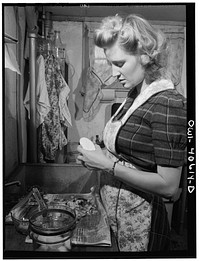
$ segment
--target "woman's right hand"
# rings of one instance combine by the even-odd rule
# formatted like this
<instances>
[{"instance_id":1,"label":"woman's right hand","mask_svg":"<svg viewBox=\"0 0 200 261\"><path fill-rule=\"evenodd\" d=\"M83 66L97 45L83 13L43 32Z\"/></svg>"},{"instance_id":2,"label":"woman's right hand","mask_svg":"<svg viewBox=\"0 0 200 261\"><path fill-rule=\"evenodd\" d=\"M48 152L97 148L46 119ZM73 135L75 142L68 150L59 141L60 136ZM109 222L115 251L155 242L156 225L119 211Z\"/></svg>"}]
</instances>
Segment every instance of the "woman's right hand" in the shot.
<instances>
[{"instance_id":1,"label":"woman's right hand","mask_svg":"<svg viewBox=\"0 0 200 261\"><path fill-rule=\"evenodd\" d=\"M95 144L95 150L91 151L83 149L81 145L78 146L77 149L80 154L77 156L77 160L81 162L84 166L90 169L100 169L108 171L112 169L113 163L113 161L107 157L104 153L104 152L100 147L100 146Z\"/></svg>"}]
</instances>

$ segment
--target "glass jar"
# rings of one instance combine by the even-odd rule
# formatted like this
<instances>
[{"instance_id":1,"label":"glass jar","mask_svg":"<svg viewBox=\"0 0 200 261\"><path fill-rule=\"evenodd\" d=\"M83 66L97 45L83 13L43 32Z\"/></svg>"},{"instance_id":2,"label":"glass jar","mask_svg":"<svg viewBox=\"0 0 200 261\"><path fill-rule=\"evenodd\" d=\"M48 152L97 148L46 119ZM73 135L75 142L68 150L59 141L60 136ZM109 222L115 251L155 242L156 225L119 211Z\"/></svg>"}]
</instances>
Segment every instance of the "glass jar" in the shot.
<instances>
[{"instance_id":1,"label":"glass jar","mask_svg":"<svg viewBox=\"0 0 200 261\"><path fill-rule=\"evenodd\" d=\"M54 46L53 48L53 43L49 35L47 37L47 41L46 39L47 43L47 48L48 54L53 54Z\"/></svg>"},{"instance_id":2,"label":"glass jar","mask_svg":"<svg viewBox=\"0 0 200 261\"><path fill-rule=\"evenodd\" d=\"M61 71L64 77L65 67L65 45L63 44L62 43L60 35L60 31L53 31L55 32L54 39L54 56L58 59L61 70Z\"/></svg>"},{"instance_id":3,"label":"glass jar","mask_svg":"<svg viewBox=\"0 0 200 261\"><path fill-rule=\"evenodd\" d=\"M65 50L64 45L62 43L60 35L60 31L55 31L54 42L55 53L55 57L59 59L64 59L65 57L65 52L62 50Z\"/></svg>"},{"instance_id":4,"label":"glass jar","mask_svg":"<svg viewBox=\"0 0 200 261\"><path fill-rule=\"evenodd\" d=\"M48 208L37 212L32 215L29 220L29 233L30 237L33 241L33 249L39 251L51 251L66 252L71 249L71 243L70 239L73 233L73 231L76 225L76 215L74 210L69 208L64 205L50 204Z\"/></svg>"}]
</instances>

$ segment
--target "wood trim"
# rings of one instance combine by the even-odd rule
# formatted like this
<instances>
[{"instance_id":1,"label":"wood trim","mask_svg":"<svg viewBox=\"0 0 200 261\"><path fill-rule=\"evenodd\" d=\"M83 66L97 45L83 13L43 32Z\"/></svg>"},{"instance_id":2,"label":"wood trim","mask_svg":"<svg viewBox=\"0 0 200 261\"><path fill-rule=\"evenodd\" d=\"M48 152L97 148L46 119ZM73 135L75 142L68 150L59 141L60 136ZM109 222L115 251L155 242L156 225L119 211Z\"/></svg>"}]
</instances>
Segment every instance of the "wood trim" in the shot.
<instances>
[{"instance_id":1,"label":"wood trim","mask_svg":"<svg viewBox=\"0 0 200 261\"><path fill-rule=\"evenodd\" d=\"M65 21L82 22L101 22L103 18L104 17L91 17L73 16L60 16L52 15L52 20L55 21ZM184 21L167 21L147 20L153 24L158 25L171 25L182 26L186 26L186 22Z\"/></svg>"}]
</instances>

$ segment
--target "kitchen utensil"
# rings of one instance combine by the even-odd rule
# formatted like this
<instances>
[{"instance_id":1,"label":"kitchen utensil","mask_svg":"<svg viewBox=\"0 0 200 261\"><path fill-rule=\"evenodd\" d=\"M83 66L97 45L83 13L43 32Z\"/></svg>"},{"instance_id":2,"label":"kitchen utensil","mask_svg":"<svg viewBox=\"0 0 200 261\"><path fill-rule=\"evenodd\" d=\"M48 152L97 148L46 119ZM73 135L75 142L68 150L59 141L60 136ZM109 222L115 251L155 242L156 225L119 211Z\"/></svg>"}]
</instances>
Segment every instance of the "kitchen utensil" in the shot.
<instances>
[{"instance_id":1,"label":"kitchen utensil","mask_svg":"<svg viewBox=\"0 0 200 261\"><path fill-rule=\"evenodd\" d=\"M36 211L38 211L38 205L36 204L30 204L30 200L32 196L32 190L31 190L28 195L27 195L20 200L10 211L12 220L16 230L20 233L28 235L29 220L29 217Z\"/></svg>"}]
</instances>

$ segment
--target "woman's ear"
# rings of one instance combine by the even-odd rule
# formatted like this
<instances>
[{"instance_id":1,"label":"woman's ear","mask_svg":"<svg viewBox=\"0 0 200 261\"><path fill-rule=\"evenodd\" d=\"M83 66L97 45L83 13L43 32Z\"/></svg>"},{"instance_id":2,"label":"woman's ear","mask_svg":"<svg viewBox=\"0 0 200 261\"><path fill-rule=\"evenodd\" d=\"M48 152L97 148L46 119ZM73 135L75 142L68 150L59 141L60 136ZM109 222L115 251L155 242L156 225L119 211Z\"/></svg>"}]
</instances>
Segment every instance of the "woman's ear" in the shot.
<instances>
[{"instance_id":1,"label":"woman's ear","mask_svg":"<svg viewBox=\"0 0 200 261\"><path fill-rule=\"evenodd\" d=\"M150 61L150 57L148 55L144 54L142 54L141 57L141 63L143 66L148 64Z\"/></svg>"}]
</instances>

